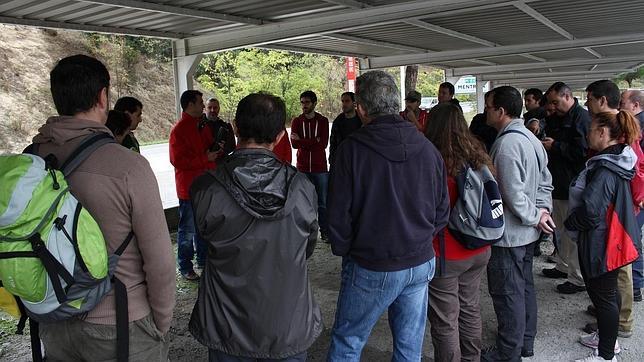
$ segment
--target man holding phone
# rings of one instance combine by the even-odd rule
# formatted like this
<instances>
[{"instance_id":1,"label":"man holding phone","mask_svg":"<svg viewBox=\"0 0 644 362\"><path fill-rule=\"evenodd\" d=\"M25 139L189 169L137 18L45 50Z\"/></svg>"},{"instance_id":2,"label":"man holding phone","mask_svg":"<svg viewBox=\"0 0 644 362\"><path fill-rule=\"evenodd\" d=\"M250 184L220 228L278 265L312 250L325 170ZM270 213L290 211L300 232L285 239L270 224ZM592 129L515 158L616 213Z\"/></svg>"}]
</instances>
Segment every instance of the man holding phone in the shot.
<instances>
[{"instance_id":1,"label":"man holding phone","mask_svg":"<svg viewBox=\"0 0 644 362\"><path fill-rule=\"evenodd\" d=\"M232 152L236 146L236 142L232 126L230 123L226 122L219 117L220 107L219 101L215 98L209 98L206 104L204 121L206 122L205 125L209 126L213 134L214 141L209 150L212 152L217 152L223 150L221 157L222 157Z\"/></svg>"}]
</instances>

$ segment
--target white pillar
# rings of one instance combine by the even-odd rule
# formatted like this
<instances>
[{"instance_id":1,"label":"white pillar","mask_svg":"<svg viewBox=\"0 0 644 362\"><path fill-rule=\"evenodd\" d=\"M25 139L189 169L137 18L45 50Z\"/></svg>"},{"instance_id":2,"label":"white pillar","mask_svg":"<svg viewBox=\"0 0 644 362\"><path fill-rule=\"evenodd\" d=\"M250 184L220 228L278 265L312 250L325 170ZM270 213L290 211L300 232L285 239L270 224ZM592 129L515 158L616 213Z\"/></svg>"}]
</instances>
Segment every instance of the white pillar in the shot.
<instances>
[{"instance_id":1,"label":"white pillar","mask_svg":"<svg viewBox=\"0 0 644 362\"><path fill-rule=\"evenodd\" d=\"M486 82L482 80L482 76L478 75L476 77L476 89L477 103L477 107L478 113L483 113L483 112L485 108L485 103L484 94L485 96L484 87Z\"/></svg>"},{"instance_id":2,"label":"white pillar","mask_svg":"<svg viewBox=\"0 0 644 362\"><path fill-rule=\"evenodd\" d=\"M400 66L400 97L401 95L400 107L402 112L406 107L405 103L406 91L405 87L406 77L406 66Z\"/></svg>"},{"instance_id":3,"label":"white pillar","mask_svg":"<svg viewBox=\"0 0 644 362\"><path fill-rule=\"evenodd\" d=\"M456 84L461 77L459 76L454 76L453 74L453 70L449 69L446 69L445 72L445 81L448 82L452 83L453 85L457 85Z\"/></svg>"},{"instance_id":4,"label":"white pillar","mask_svg":"<svg viewBox=\"0 0 644 362\"><path fill-rule=\"evenodd\" d=\"M203 54L185 56L185 42L181 40L173 41L173 62L174 80L177 118L179 118L181 114L180 96L184 91L193 89L193 78L195 70L203 56Z\"/></svg>"}]
</instances>

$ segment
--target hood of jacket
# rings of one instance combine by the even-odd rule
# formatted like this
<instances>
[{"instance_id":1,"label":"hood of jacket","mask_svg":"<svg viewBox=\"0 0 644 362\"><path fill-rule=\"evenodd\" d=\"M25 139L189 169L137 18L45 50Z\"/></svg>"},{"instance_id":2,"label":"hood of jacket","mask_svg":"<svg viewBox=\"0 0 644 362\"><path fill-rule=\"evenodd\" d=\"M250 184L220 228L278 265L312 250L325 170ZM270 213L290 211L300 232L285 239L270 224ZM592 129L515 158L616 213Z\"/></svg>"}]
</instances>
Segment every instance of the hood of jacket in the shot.
<instances>
[{"instance_id":1,"label":"hood of jacket","mask_svg":"<svg viewBox=\"0 0 644 362\"><path fill-rule=\"evenodd\" d=\"M105 125L95 121L75 118L71 116L53 116L48 118L45 124L38 129L38 134L33 138L33 142L39 144L48 143L52 143L58 146L81 139L90 134L99 132L112 134L110 130Z\"/></svg>"},{"instance_id":2,"label":"hood of jacket","mask_svg":"<svg viewBox=\"0 0 644 362\"><path fill-rule=\"evenodd\" d=\"M350 137L371 149L383 157L390 161L397 162L404 162L422 150L424 146L425 138L412 123L406 121L398 115L384 115L376 118L370 123L365 126L369 128L369 132L354 132Z\"/></svg>"},{"instance_id":3,"label":"hood of jacket","mask_svg":"<svg viewBox=\"0 0 644 362\"><path fill-rule=\"evenodd\" d=\"M637 162L637 156L634 151L630 146L622 144L615 144L617 145L610 146L598 154L589 159L586 164L587 169L594 169L600 167L606 167L624 179L631 180L635 173L634 167Z\"/></svg>"},{"instance_id":4,"label":"hood of jacket","mask_svg":"<svg viewBox=\"0 0 644 362\"><path fill-rule=\"evenodd\" d=\"M227 157L223 163L218 166L219 172L209 170L213 175L232 196L238 205L256 218L263 219L270 219L279 218L293 207L289 202L287 197L296 171L280 162L270 150L245 148L234 151L231 157Z\"/></svg>"}]
</instances>

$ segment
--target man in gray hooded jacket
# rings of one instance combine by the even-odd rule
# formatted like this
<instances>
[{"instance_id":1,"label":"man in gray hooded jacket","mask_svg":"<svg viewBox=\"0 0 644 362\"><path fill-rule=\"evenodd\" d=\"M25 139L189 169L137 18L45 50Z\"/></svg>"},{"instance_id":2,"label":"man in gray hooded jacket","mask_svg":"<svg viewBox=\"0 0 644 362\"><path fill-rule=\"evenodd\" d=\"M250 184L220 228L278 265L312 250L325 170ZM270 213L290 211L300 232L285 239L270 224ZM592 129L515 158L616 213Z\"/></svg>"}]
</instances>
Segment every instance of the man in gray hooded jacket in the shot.
<instances>
[{"instance_id":1,"label":"man in gray hooded jacket","mask_svg":"<svg viewBox=\"0 0 644 362\"><path fill-rule=\"evenodd\" d=\"M522 102L521 95L514 87L502 86L492 90L486 101L487 123L499 132L491 151L505 210L505 233L501 241L492 247L492 253L488 265L488 285L498 322L498 330L496 346L481 354L481 361L520 361L522 357L532 357L537 321L537 308L532 271L534 247L534 242L538 240L541 232L552 233L555 226L550 216L552 205L552 179L547 167L548 160L546 152L541 143L525 126L521 118Z\"/></svg>"},{"instance_id":2,"label":"man in gray hooded jacket","mask_svg":"<svg viewBox=\"0 0 644 362\"><path fill-rule=\"evenodd\" d=\"M208 256L197 299L189 325L190 331L198 341L208 347L210 361L242 362L260 360L306 361L306 351L320 334L323 328L320 311L309 284L306 259L312 254L318 232L316 192L310 181L293 167L282 163L271 151L285 134L284 123L286 115L284 102L280 98L266 94L251 94L239 102L234 123L240 146L217 167L197 178L191 188L196 229L208 246Z\"/></svg>"}]
</instances>

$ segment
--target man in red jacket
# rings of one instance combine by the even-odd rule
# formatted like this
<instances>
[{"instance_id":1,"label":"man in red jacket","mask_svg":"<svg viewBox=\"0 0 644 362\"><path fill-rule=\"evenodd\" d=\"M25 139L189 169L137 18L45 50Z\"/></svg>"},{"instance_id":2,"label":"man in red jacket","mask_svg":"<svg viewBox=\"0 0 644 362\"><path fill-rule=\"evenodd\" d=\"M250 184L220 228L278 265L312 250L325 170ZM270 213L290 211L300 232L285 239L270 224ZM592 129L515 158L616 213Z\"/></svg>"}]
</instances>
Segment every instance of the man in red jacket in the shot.
<instances>
[{"instance_id":1,"label":"man in red jacket","mask_svg":"<svg viewBox=\"0 0 644 362\"><path fill-rule=\"evenodd\" d=\"M190 187L194 179L209 169L214 169L218 158L223 156L223 146L216 152L211 151L214 141L212 133L203 120L204 104L201 91L187 90L181 95L180 102L183 111L181 117L171 130L169 146L171 163L175 169L175 177L177 194L179 199L179 222L177 236L177 243L178 247L177 260L181 274L186 280L195 280L200 277L195 273L192 261L196 250L198 267L203 270L206 259L206 247L199 235L195 233L194 218L189 193Z\"/></svg>"},{"instance_id":2,"label":"man in red jacket","mask_svg":"<svg viewBox=\"0 0 644 362\"><path fill-rule=\"evenodd\" d=\"M293 148L298 149L296 166L299 171L305 173L316 189L318 200L318 217L322 240L327 241L328 229L326 214L326 205L328 182L328 172L326 154L326 149L329 139L329 124L328 119L315 111L317 100L317 95L311 90L303 92L300 96L300 100L303 113L292 121L291 130L291 140Z\"/></svg>"}]
</instances>

